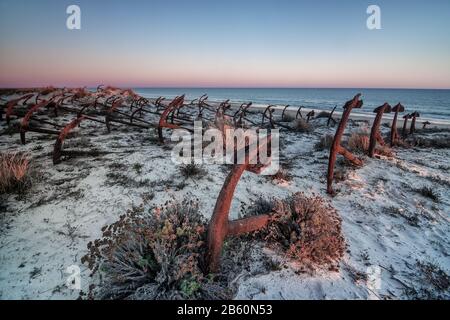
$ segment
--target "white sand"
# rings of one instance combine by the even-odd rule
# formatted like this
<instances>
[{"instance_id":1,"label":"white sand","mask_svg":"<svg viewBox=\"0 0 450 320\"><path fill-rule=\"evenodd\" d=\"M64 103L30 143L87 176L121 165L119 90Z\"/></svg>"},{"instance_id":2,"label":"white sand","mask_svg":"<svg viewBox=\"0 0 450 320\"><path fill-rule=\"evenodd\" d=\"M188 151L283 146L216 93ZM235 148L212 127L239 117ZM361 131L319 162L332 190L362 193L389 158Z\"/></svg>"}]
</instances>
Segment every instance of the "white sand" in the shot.
<instances>
[{"instance_id":1,"label":"white sand","mask_svg":"<svg viewBox=\"0 0 450 320\"><path fill-rule=\"evenodd\" d=\"M312 121L318 127L313 134L283 133L284 145L282 152L292 165L293 180L288 183L274 183L262 176L245 173L238 186L233 202L231 219L237 217L240 208L261 196L284 197L293 192L316 193L331 201L343 219L343 232L348 247L338 272L322 272L315 275L297 274L288 262L283 270L242 278L236 298L243 299L332 299L405 298L405 284L419 288L424 283L415 266L416 259L437 263L449 274L450 194L450 149L398 149L394 158L366 159L364 167L351 172L347 180L333 185L339 194L331 199L325 192L325 181L328 151L314 151L314 144L326 133L334 133L335 128L323 127L324 119ZM92 280L86 267L79 260L87 251L87 243L100 237L102 227L113 222L131 206L142 204L144 192L155 192L155 197L150 204L161 204L171 198L195 197L199 199L201 211L206 217L210 216L227 172L217 165L204 166L209 174L200 180L185 180L178 175L178 167L170 161L171 151L157 145L148 138L155 133L129 127L128 132L115 130L109 135L101 125L85 122L78 137L69 139L68 144L87 139L90 144L104 150L112 150L116 153L95 157L83 157L66 161L53 167L50 154L55 139L42 140L42 135L27 133L28 144L21 146L19 135L1 135L0 152L13 151L27 151L34 157L33 165L42 173L43 178L35 183L27 196L23 199L13 195L1 197L0 264L0 299L76 299L80 291L66 287L66 268L72 265L81 266L81 286L85 293ZM108 172L119 172L137 180L148 179L156 185L152 188L126 187L120 185L106 186ZM373 286L367 281L353 279L356 271L366 275L373 270L380 270L381 287ZM440 202L435 202L417 193L412 189L431 185L441 196ZM410 225L403 217L390 215L389 207L395 207L418 218L419 226ZM128 165L128 170L108 168L113 162ZM346 132L368 127L366 123L355 123ZM135 162L143 165L141 175L131 168ZM185 181L186 185L181 191L175 186ZM0 122L0 131L5 127L5 122Z\"/></svg>"}]
</instances>

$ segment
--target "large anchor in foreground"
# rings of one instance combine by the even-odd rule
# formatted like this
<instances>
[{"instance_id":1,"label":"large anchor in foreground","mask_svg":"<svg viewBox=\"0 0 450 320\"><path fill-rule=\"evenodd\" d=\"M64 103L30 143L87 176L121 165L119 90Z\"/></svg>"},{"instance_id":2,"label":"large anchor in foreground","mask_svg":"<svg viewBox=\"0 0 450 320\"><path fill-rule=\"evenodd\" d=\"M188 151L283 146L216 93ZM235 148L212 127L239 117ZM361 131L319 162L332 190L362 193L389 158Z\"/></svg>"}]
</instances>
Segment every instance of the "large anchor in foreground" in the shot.
<instances>
[{"instance_id":1,"label":"large anchor in foreground","mask_svg":"<svg viewBox=\"0 0 450 320\"><path fill-rule=\"evenodd\" d=\"M266 214L230 221L229 220L229 213L234 193L237 185L243 173L247 171L258 174L265 168L261 165L257 165L251 164L251 160L257 159L263 145L270 145L271 138L268 136L265 142L260 141L258 148L251 149L245 159L245 163L241 164L235 164L225 180L222 188L217 199L213 214L208 227L207 238L207 242L208 250L207 255L208 271L214 273L218 271L220 264L220 258L224 240L230 236L236 236L261 229L267 226L270 220L270 215Z\"/></svg>"}]
</instances>

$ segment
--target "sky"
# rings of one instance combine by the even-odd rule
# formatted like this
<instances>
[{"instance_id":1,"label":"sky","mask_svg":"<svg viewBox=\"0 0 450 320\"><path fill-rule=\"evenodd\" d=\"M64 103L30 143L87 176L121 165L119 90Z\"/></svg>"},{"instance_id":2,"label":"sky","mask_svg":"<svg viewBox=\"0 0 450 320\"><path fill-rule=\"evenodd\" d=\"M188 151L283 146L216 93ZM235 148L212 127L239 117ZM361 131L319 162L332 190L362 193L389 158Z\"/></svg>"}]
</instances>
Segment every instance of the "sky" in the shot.
<instances>
[{"instance_id":1,"label":"sky","mask_svg":"<svg viewBox=\"0 0 450 320\"><path fill-rule=\"evenodd\" d=\"M423 1L415 0L326 0L322 1L304 0L189 0L126 0L0 0L0 87L59 86L93 86L104 84L125 87L264 87L389 88L433 88L450 89L450 0ZM81 8L81 30L69 30L66 26L66 7L75 4ZM373 3L381 8L381 30L369 30L366 25L367 7Z\"/></svg>"}]
</instances>

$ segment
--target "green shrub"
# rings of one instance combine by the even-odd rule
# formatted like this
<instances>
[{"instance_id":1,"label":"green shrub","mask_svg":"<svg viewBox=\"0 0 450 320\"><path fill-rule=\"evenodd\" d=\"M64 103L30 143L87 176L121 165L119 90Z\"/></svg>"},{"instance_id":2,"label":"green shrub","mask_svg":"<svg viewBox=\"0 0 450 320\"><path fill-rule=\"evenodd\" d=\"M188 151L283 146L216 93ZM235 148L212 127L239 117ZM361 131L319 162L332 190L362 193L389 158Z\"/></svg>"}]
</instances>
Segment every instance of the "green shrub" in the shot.
<instances>
[{"instance_id":1,"label":"green shrub","mask_svg":"<svg viewBox=\"0 0 450 320\"><path fill-rule=\"evenodd\" d=\"M206 224L203 217L198 211L198 206L196 202L188 201L167 203L164 207L145 212L142 208L135 208L120 217L119 221L103 228L103 238L97 240L88 244L89 253L83 257L82 262L87 264L94 274L99 272L103 280L102 284L90 292L91 298L99 299L224 299L229 297L227 288L221 283L213 282L204 275L204 261L206 246Z\"/></svg>"}]
</instances>

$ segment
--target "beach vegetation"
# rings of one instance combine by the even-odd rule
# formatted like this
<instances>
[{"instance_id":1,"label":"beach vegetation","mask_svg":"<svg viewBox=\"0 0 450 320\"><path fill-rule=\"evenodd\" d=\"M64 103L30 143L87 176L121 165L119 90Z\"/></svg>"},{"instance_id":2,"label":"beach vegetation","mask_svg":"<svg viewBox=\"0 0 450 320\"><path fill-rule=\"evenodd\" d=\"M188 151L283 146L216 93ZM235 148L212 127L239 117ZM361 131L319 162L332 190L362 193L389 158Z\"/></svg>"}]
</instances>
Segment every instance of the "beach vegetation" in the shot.
<instances>
[{"instance_id":1,"label":"beach vegetation","mask_svg":"<svg viewBox=\"0 0 450 320\"><path fill-rule=\"evenodd\" d=\"M348 147L350 151L357 153L366 153L369 147L369 134L365 131L359 131L357 132L353 132L349 138L347 142Z\"/></svg>"},{"instance_id":2,"label":"beach vegetation","mask_svg":"<svg viewBox=\"0 0 450 320\"><path fill-rule=\"evenodd\" d=\"M197 201L185 201L179 202L168 202L164 206L145 211L143 207L136 207L120 217L119 221L103 228L103 237L88 244L89 253L82 258L82 262L87 264L93 275L99 273L104 281L98 286L90 290L89 297L96 299L222 299L229 298L227 287L205 274L206 231L207 227L206 221L199 211Z\"/></svg>"},{"instance_id":3,"label":"beach vegetation","mask_svg":"<svg viewBox=\"0 0 450 320\"><path fill-rule=\"evenodd\" d=\"M422 187L415 189L415 191L424 197L432 200L436 202L439 202L440 198L440 196L434 188L429 186L422 186Z\"/></svg>"},{"instance_id":4,"label":"beach vegetation","mask_svg":"<svg viewBox=\"0 0 450 320\"><path fill-rule=\"evenodd\" d=\"M32 177L30 165L30 159L26 154L22 153L5 153L0 155L0 193L9 193L13 192L22 193L31 187L32 181Z\"/></svg>"},{"instance_id":5,"label":"beach vegetation","mask_svg":"<svg viewBox=\"0 0 450 320\"><path fill-rule=\"evenodd\" d=\"M206 175L207 171L200 166L201 165L195 164L185 164L180 166L180 172L183 177L187 178L191 178L195 177L197 178L201 178Z\"/></svg>"},{"instance_id":6,"label":"beach vegetation","mask_svg":"<svg viewBox=\"0 0 450 320\"><path fill-rule=\"evenodd\" d=\"M325 200L319 196L307 196L303 193L296 193L282 200L275 200L271 205L271 221L267 228L255 232L252 236L273 244L279 247L292 259L299 262L305 269L313 270L322 267L336 268L336 263L340 260L343 255L345 247L345 242L342 234L341 225L341 220L336 210ZM252 215L254 211L249 211L247 215Z\"/></svg>"},{"instance_id":7,"label":"beach vegetation","mask_svg":"<svg viewBox=\"0 0 450 320\"><path fill-rule=\"evenodd\" d=\"M325 134L327 135L323 135L320 139L315 145L314 147L316 151L328 150L330 149L333 142L334 137L330 134Z\"/></svg>"},{"instance_id":8,"label":"beach vegetation","mask_svg":"<svg viewBox=\"0 0 450 320\"><path fill-rule=\"evenodd\" d=\"M292 127L295 132L306 133L310 133L314 131L314 127L309 123L305 120L301 118L297 119L292 122Z\"/></svg>"}]
</instances>

